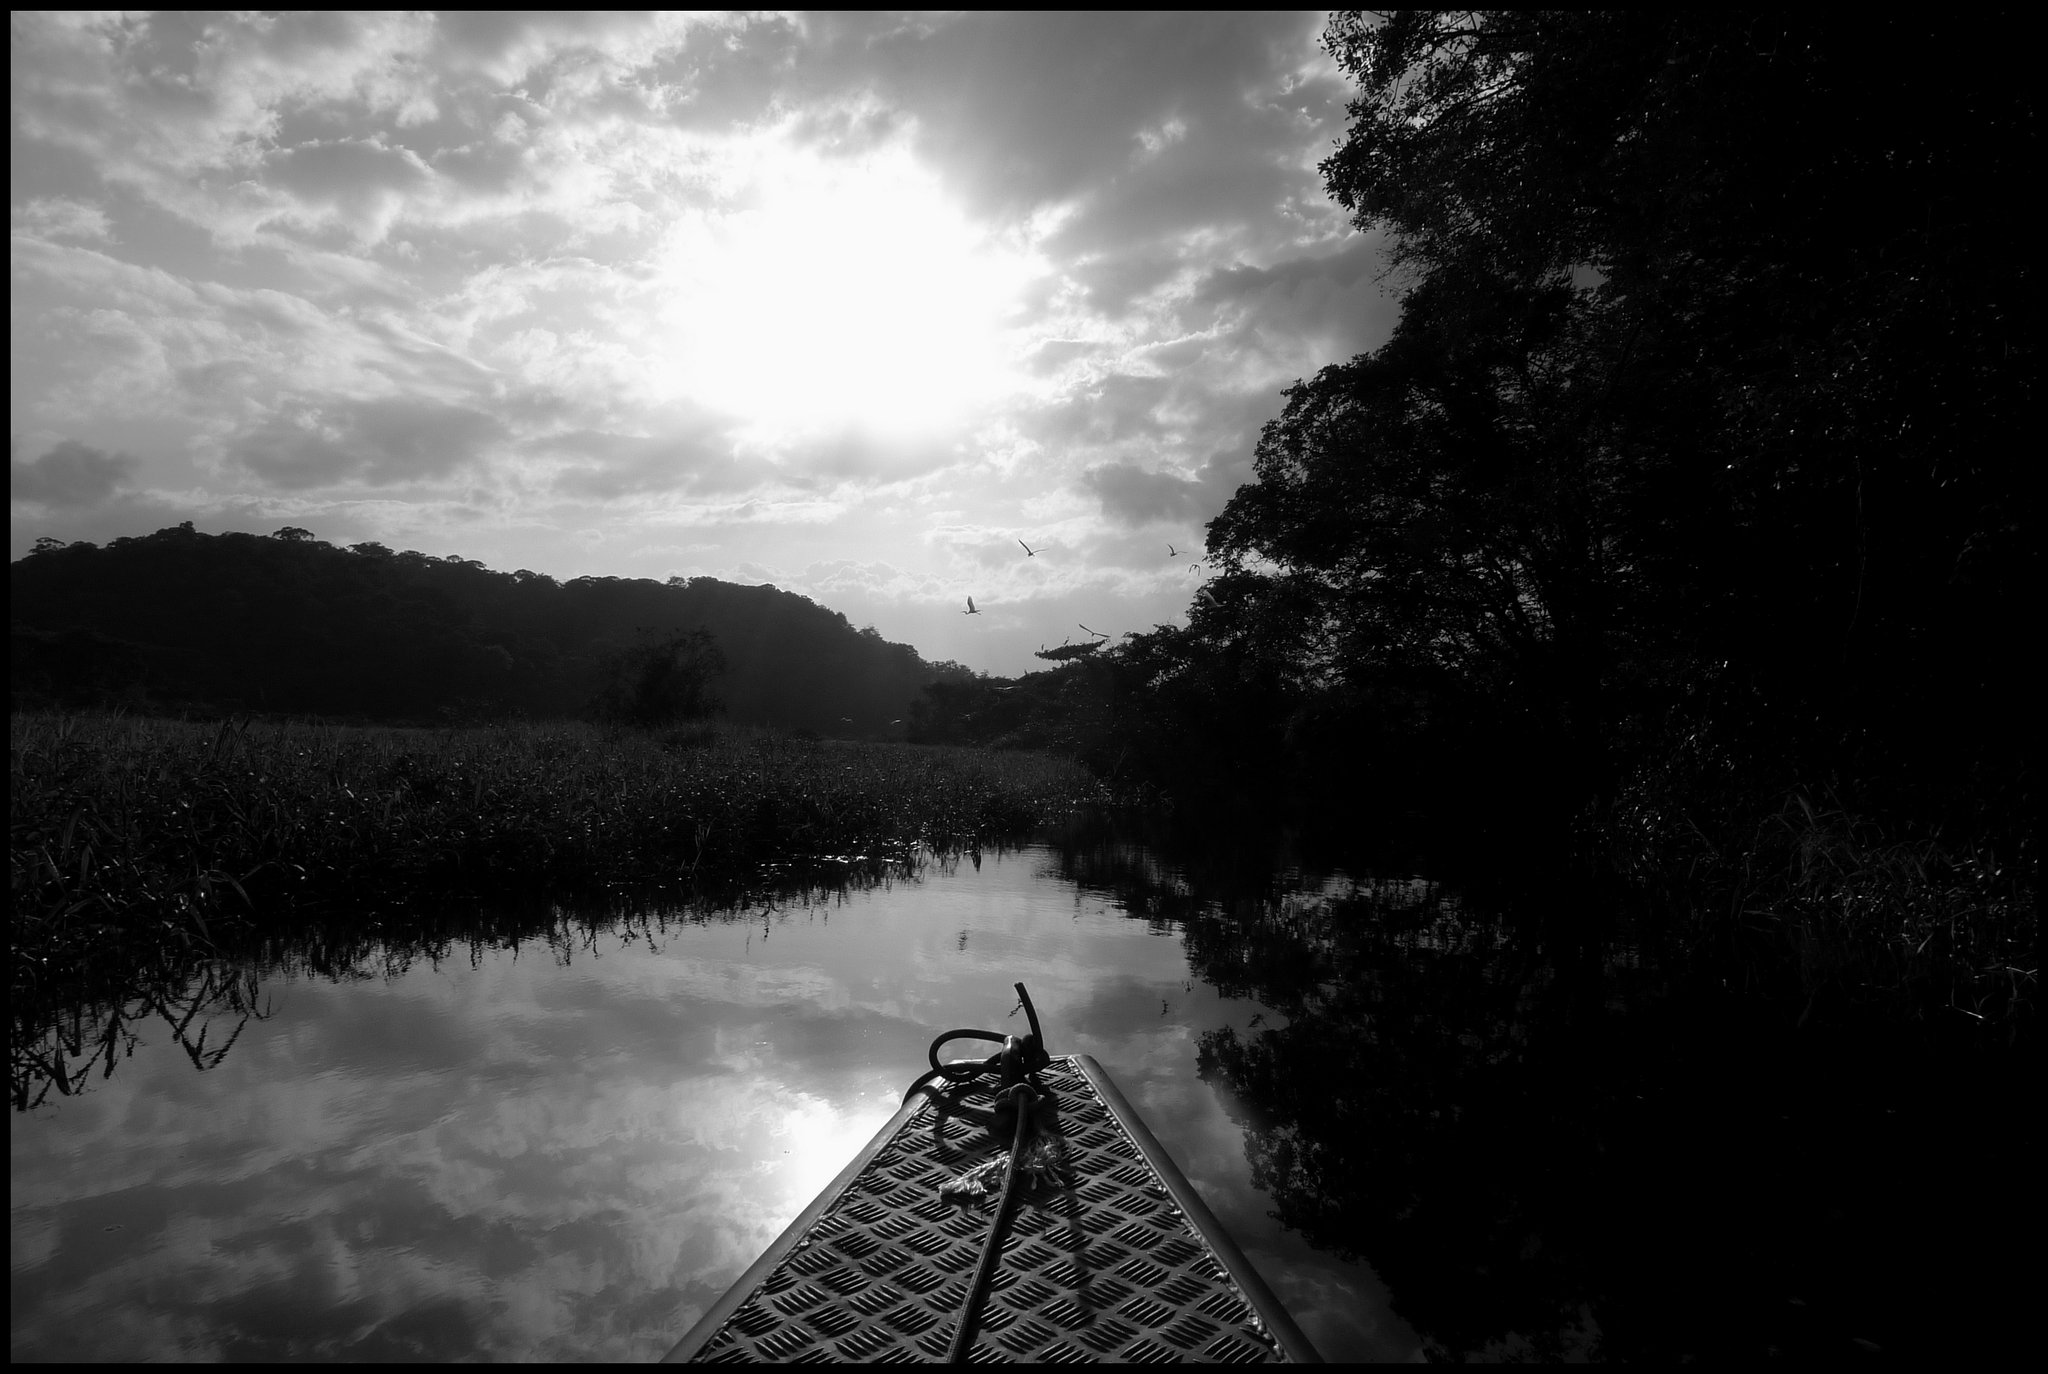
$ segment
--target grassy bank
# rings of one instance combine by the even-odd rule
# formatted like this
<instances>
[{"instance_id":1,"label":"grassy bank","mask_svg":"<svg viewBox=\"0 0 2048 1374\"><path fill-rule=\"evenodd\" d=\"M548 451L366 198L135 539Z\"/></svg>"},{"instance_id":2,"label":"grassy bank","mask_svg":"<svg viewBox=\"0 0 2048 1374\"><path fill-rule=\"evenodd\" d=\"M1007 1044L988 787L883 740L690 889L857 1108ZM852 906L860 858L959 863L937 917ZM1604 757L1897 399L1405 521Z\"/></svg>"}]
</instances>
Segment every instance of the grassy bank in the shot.
<instances>
[{"instance_id":1,"label":"grassy bank","mask_svg":"<svg viewBox=\"0 0 2048 1374\"><path fill-rule=\"evenodd\" d=\"M1627 889L1628 898L1678 941L1680 964L1745 993L1785 1003L1802 1026L1813 1019L1968 1022L2015 1036L2033 1025L2039 1003L2037 853L2029 828L2000 815L1945 833L1939 827L1886 826L1828 790L1793 790L1778 799L1700 789L1682 796L1691 806L1634 793L1617 808L1602 856Z\"/></svg>"},{"instance_id":2,"label":"grassy bank","mask_svg":"<svg viewBox=\"0 0 2048 1374\"><path fill-rule=\"evenodd\" d=\"M698 726L647 735L564 723L437 731L250 722L207 724L103 716L24 713L10 717L10 853L15 989L76 966L104 945L139 939L211 942L228 929L276 919L295 908L386 897L411 891L586 892L616 885L658 884L701 891L761 885L794 868L885 864L927 844L944 849L1019 835L1097 797L1098 787L1077 767L1041 756L890 744L833 744L732 727Z\"/></svg>"}]
</instances>

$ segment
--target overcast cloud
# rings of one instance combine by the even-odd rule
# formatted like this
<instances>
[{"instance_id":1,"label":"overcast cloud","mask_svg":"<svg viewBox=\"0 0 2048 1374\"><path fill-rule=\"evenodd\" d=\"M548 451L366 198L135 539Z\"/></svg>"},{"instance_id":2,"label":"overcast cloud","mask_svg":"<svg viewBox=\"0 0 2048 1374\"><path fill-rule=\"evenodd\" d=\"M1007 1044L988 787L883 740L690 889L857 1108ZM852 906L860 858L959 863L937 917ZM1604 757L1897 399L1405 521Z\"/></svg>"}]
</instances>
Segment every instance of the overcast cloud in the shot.
<instances>
[{"instance_id":1,"label":"overcast cloud","mask_svg":"<svg viewBox=\"0 0 2048 1374\"><path fill-rule=\"evenodd\" d=\"M635 15L11 16L11 556L45 535L102 540L188 519L208 531L302 525L337 543L367 540L569 576L711 575L796 589L933 657L1012 674L1081 621L1115 633L1183 619L1196 573L1166 548L1199 549L1202 527L1248 474L1255 436L1293 380L1380 342L1393 322L1375 250L1324 196L1315 165L1342 133L1345 84L1317 43L1321 13L684 18Z\"/></svg>"}]
</instances>

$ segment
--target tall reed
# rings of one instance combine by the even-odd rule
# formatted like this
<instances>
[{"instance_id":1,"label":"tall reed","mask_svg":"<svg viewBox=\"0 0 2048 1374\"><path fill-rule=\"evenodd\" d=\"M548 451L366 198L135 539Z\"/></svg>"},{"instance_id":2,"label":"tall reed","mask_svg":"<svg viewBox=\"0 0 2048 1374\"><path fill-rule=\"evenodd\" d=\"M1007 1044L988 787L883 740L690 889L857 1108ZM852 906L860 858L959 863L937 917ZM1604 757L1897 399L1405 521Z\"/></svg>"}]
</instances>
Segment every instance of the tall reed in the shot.
<instances>
[{"instance_id":1,"label":"tall reed","mask_svg":"<svg viewBox=\"0 0 2048 1374\"><path fill-rule=\"evenodd\" d=\"M162 940L193 948L215 941L223 923L270 919L305 904L357 902L409 891L593 890L638 885L743 885L812 865L882 865L919 847L974 845L1021 833L1101 794L1077 766L1037 756L905 745L824 743L742 728L701 726L652 735L568 723L438 731L239 721L207 725L104 715L22 714L10 718L10 866L16 989L75 972L109 941Z\"/></svg>"}]
</instances>

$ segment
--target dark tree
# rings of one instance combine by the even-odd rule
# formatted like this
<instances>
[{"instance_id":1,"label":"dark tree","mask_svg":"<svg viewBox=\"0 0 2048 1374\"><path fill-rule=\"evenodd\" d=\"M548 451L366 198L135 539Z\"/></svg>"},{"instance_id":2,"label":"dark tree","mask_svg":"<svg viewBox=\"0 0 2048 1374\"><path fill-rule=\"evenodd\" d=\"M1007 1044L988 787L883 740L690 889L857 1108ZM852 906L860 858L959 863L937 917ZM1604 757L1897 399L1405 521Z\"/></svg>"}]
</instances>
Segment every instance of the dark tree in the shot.
<instances>
[{"instance_id":1,"label":"dark tree","mask_svg":"<svg viewBox=\"0 0 2048 1374\"><path fill-rule=\"evenodd\" d=\"M188 525L114 541L105 549L53 543L11 567L10 606L19 641L36 648L12 676L17 703L104 701L113 692L134 709L300 711L393 721L473 719L513 713L542 718L582 715L599 703L620 719L663 719L704 713L719 699L736 722L885 737L936 672L909 648L856 630L840 615L792 593L698 579L665 585L644 579L580 578L564 583L530 571L496 573L474 560L359 544L345 551L317 540L199 535ZM49 646L75 644L74 630L126 646L118 661ZM140 677L94 663L128 664L140 663Z\"/></svg>"},{"instance_id":2,"label":"dark tree","mask_svg":"<svg viewBox=\"0 0 2048 1374\"><path fill-rule=\"evenodd\" d=\"M1390 243L1404 314L1388 345L1297 386L1259 445L1256 474L1212 526L1210 546L1238 574L1236 626L1290 627L1310 677L1304 710L1325 720L1401 717L1465 764L1490 758L1541 794L1595 816L1627 781L1708 737L1761 787L1838 775L1904 807L1906 790L1981 791L1986 769L2012 783L2011 743L2025 733L2022 589L2035 577L2034 496L2023 471L2036 368L2032 256L2021 199L2035 164L2031 83L2017 60L1934 20L1716 13L1404 12L1333 18L1325 42L1359 87L1348 138L1322 166L1333 197Z\"/></svg>"},{"instance_id":3,"label":"dark tree","mask_svg":"<svg viewBox=\"0 0 2048 1374\"><path fill-rule=\"evenodd\" d=\"M710 684L726 668L725 659L709 632L698 630L647 640L609 656L604 666L605 682L595 704L599 718L648 728L710 716L719 710L720 704L710 691Z\"/></svg>"}]
</instances>

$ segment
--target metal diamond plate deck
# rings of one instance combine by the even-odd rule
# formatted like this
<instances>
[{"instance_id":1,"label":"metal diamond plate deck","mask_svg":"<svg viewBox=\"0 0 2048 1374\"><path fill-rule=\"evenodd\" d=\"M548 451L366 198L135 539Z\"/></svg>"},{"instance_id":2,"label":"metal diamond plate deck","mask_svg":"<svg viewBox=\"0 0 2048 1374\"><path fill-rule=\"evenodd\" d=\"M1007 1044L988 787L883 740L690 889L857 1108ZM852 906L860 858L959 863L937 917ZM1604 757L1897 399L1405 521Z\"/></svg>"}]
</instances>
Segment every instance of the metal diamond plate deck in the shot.
<instances>
[{"instance_id":1,"label":"metal diamond plate deck","mask_svg":"<svg viewBox=\"0 0 2048 1374\"><path fill-rule=\"evenodd\" d=\"M974 1362L1261 1362L1316 1359L1315 1353L1099 1067L1085 1056L1062 1056L1038 1075L1059 1101L1050 1132L1065 1143L1065 1168L1022 1189L969 1356ZM996 1204L964 1208L940 1196L941 1186L1002 1152L987 1130L943 1111L925 1097L897 1117L667 1357L671 1362L943 1361ZM987 1111L994 1103L992 1074L953 1099Z\"/></svg>"}]
</instances>

